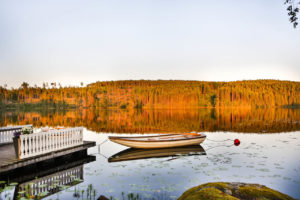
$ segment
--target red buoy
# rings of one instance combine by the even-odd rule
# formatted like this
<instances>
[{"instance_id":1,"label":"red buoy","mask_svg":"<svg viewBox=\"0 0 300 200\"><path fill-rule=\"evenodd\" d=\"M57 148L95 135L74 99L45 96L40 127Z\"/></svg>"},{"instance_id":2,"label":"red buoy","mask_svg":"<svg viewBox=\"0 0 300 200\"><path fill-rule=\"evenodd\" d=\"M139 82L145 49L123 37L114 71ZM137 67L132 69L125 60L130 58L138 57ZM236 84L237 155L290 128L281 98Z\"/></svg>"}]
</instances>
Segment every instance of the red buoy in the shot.
<instances>
[{"instance_id":1,"label":"red buoy","mask_svg":"<svg viewBox=\"0 0 300 200\"><path fill-rule=\"evenodd\" d=\"M235 139L234 141L234 145L237 146L241 145L240 144L240 140L239 139Z\"/></svg>"}]
</instances>

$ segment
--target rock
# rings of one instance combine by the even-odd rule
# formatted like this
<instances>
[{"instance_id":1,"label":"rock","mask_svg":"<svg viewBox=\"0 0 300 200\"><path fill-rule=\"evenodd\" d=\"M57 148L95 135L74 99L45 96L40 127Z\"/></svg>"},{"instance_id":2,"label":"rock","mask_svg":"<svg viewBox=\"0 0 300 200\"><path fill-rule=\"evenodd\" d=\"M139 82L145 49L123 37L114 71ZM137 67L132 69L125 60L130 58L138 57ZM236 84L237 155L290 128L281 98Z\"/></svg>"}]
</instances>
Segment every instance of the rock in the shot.
<instances>
[{"instance_id":1,"label":"rock","mask_svg":"<svg viewBox=\"0 0 300 200\"><path fill-rule=\"evenodd\" d=\"M97 200L110 200L108 198L102 195L100 197L99 196Z\"/></svg>"},{"instance_id":2,"label":"rock","mask_svg":"<svg viewBox=\"0 0 300 200\"><path fill-rule=\"evenodd\" d=\"M208 183L204 184L191 188L183 193L178 200L200 200L211 199L218 200L216 199L223 200L236 200L240 199L255 200L261 199L266 200L295 200L289 196L267 187L263 185L255 184L251 184L235 182L230 183L226 182L214 182L212 183Z\"/></svg>"}]
</instances>

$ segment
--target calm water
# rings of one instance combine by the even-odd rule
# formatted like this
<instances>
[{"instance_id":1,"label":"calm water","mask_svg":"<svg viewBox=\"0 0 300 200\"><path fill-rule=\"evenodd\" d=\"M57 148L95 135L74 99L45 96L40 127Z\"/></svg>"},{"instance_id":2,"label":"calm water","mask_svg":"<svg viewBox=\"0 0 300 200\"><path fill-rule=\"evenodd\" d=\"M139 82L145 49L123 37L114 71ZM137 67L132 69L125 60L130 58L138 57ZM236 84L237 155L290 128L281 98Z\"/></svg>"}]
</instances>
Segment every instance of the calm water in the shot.
<instances>
[{"instance_id":1,"label":"calm water","mask_svg":"<svg viewBox=\"0 0 300 200\"><path fill-rule=\"evenodd\" d=\"M132 192L141 196L145 199L177 199L186 189L203 183L219 181L257 183L262 184L290 195L295 198L300 199L300 110L276 109L236 110L232 109L226 110L203 109L199 110L177 110L115 111L88 110L78 111L54 112L55 111L10 112L0 113L1 126L12 124L26 124L30 123L37 127L46 125L51 126L61 125L68 126L85 126L84 139L96 141L100 145L89 149L88 154L96 156L96 160L81 166L83 182L48 197L45 199L54 199L58 196L62 199L74 199L74 189L81 190L92 184L97 191L97 196L103 195L107 197L113 196L117 199L122 199L122 192L127 194ZM125 153L119 153L128 148L108 141L102 144L109 135L138 135L142 133L186 132L189 131L199 131L207 133L207 140L200 147L192 149L187 156L187 149L179 149L176 154L169 152L164 157L112 162L112 156L116 160L123 158ZM234 146L233 141L237 137L242 143L238 146Z\"/></svg>"}]
</instances>

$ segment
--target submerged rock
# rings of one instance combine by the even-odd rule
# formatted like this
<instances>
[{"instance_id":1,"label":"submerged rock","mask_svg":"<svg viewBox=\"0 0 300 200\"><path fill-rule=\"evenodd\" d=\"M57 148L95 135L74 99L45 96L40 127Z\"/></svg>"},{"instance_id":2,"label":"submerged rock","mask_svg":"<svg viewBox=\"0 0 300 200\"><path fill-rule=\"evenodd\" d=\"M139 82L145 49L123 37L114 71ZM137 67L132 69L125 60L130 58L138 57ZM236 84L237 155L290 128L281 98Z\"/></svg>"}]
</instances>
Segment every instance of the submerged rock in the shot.
<instances>
[{"instance_id":1,"label":"submerged rock","mask_svg":"<svg viewBox=\"0 0 300 200\"><path fill-rule=\"evenodd\" d=\"M269 188L263 185L255 184L251 184L235 182L230 183L228 182L213 182L204 184L191 188L186 191L180 196L178 200L205 200L209 199L218 200L218 199L223 200L223 199L228 200L237 200L241 199L252 200L293 200L293 198L285 194L279 192L275 190Z\"/></svg>"}]
</instances>

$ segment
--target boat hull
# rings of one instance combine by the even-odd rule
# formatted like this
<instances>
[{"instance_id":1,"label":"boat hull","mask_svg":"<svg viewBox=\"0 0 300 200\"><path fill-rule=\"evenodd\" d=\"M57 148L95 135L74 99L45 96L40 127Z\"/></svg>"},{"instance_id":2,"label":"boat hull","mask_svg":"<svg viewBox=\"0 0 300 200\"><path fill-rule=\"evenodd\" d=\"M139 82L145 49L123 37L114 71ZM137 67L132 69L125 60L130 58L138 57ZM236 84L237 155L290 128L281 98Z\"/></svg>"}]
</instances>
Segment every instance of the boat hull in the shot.
<instances>
[{"instance_id":1,"label":"boat hull","mask_svg":"<svg viewBox=\"0 0 300 200\"><path fill-rule=\"evenodd\" d=\"M203 137L192 138L175 140L155 141L145 141L133 140L124 138L114 137L109 137L110 140L116 143L126 146L134 148L150 149L157 148L163 148L180 147L196 145L198 145L204 141L206 137L207 136L201 136Z\"/></svg>"}]
</instances>

